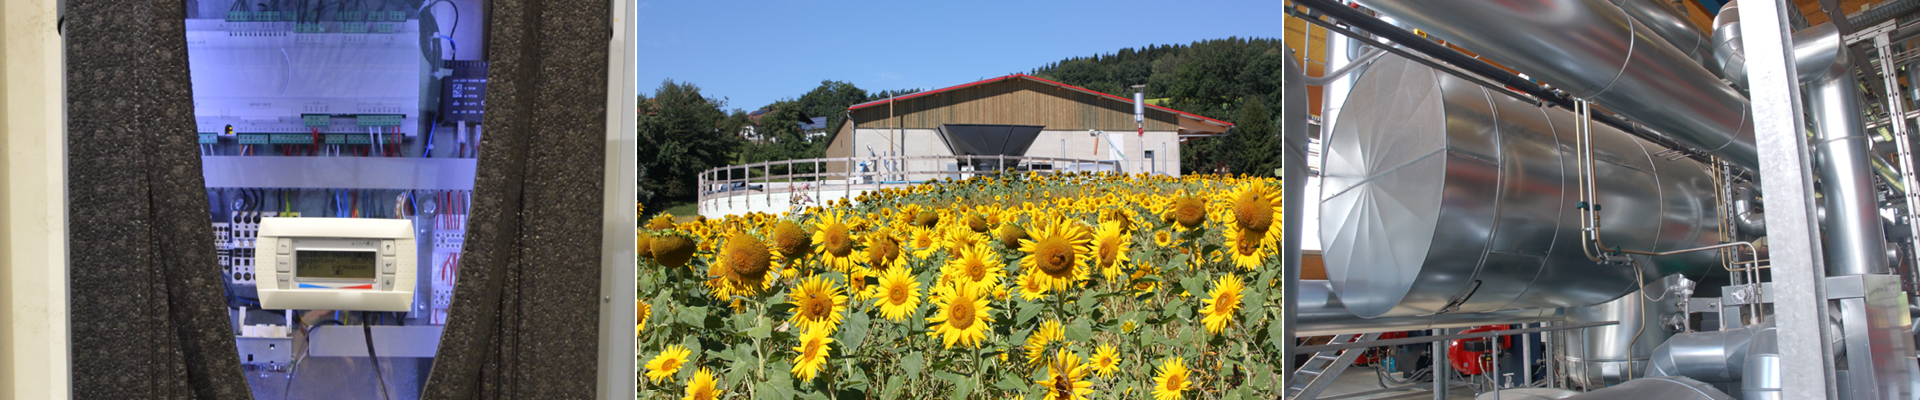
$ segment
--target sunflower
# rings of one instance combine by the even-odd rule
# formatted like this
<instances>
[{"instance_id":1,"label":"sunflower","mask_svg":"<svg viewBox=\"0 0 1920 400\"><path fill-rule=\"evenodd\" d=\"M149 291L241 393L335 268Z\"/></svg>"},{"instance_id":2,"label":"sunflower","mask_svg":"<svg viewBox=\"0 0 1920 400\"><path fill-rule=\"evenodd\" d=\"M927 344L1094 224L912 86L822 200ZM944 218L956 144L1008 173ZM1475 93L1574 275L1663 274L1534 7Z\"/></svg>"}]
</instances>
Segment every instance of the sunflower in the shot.
<instances>
[{"instance_id":1,"label":"sunflower","mask_svg":"<svg viewBox=\"0 0 1920 400\"><path fill-rule=\"evenodd\" d=\"M1101 344L1097 349L1095 353L1091 358L1090 363L1097 376L1103 378L1111 378L1119 369L1120 360L1115 347L1110 344Z\"/></svg>"},{"instance_id":2,"label":"sunflower","mask_svg":"<svg viewBox=\"0 0 1920 400\"><path fill-rule=\"evenodd\" d=\"M1092 391L1090 382L1085 380L1089 367L1081 361L1079 355L1065 349L1061 349L1057 352L1056 359L1048 364L1048 380L1037 382L1045 385L1048 391L1045 400L1078 400L1087 399Z\"/></svg>"},{"instance_id":3,"label":"sunflower","mask_svg":"<svg viewBox=\"0 0 1920 400\"><path fill-rule=\"evenodd\" d=\"M819 220L815 227L811 242L819 245L817 252L829 269L837 271L844 271L854 263L855 239L852 227L836 213L825 213Z\"/></svg>"},{"instance_id":4,"label":"sunflower","mask_svg":"<svg viewBox=\"0 0 1920 400\"><path fill-rule=\"evenodd\" d=\"M665 267L676 268L684 266L693 258L697 247L692 238L681 234L666 234L652 238L649 249L652 253L653 259Z\"/></svg>"},{"instance_id":5,"label":"sunflower","mask_svg":"<svg viewBox=\"0 0 1920 400\"><path fill-rule=\"evenodd\" d=\"M773 246L783 256L788 259L797 259L805 255L812 246L811 236L797 224L791 221L781 220L774 227L770 238Z\"/></svg>"},{"instance_id":6,"label":"sunflower","mask_svg":"<svg viewBox=\"0 0 1920 400\"><path fill-rule=\"evenodd\" d=\"M801 346L792 348L798 353L791 371L794 376L799 378L804 382L810 382L826 364L827 354L834 339L829 338L827 330L808 328L800 339Z\"/></svg>"},{"instance_id":7,"label":"sunflower","mask_svg":"<svg viewBox=\"0 0 1920 400\"><path fill-rule=\"evenodd\" d=\"M1282 214L1283 206L1278 192L1269 188L1264 180L1253 180L1234 191L1229 197L1231 201L1231 211L1228 215L1237 227L1264 235L1268 234L1272 225L1278 221L1278 216Z\"/></svg>"},{"instance_id":8,"label":"sunflower","mask_svg":"<svg viewBox=\"0 0 1920 400\"><path fill-rule=\"evenodd\" d=\"M1023 228L1010 222L1001 224L995 233L996 238L1008 249L1018 249L1020 241L1028 238L1028 232Z\"/></svg>"},{"instance_id":9,"label":"sunflower","mask_svg":"<svg viewBox=\"0 0 1920 400\"><path fill-rule=\"evenodd\" d=\"M1160 367L1157 375L1154 379L1155 382L1153 392L1156 400L1175 400L1180 398L1182 392L1190 388L1190 384L1188 380L1188 370L1184 365L1184 358L1176 357L1167 361Z\"/></svg>"},{"instance_id":10,"label":"sunflower","mask_svg":"<svg viewBox=\"0 0 1920 400\"><path fill-rule=\"evenodd\" d=\"M1094 236L1093 247L1097 264L1101 271L1103 276L1110 280L1115 279L1121 272L1119 266L1129 261L1128 249L1130 241L1125 232L1125 227L1122 223L1115 221L1109 221L1101 224L1099 230Z\"/></svg>"},{"instance_id":11,"label":"sunflower","mask_svg":"<svg viewBox=\"0 0 1920 400\"><path fill-rule=\"evenodd\" d=\"M644 330L647 321L651 313L651 305L639 300L635 300L636 310L636 337L642 331Z\"/></svg>"},{"instance_id":12,"label":"sunflower","mask_svg":"<svg viewBox=\"0 0 1920 400\"><path fill-rule=\"evenodd\" d=\"M837 329L837 325L844 319L843 312L846 308L847 298L833 282L818 276L808 276L790 295L790 304L795 306L790 322L795 326L831 333Z\"/></svg>"},{"instance_id":13,"label":"sunflower","mask_svg":"<svg viewBox=\"0 0 1920 400\"><path fill-rule=\"evenodd\" d=\"M719 389L720 385L716 382L714 374L708 369L703 367L698 370L693 378L687 383L685 400L715 400L719 398L720 391Z\"/></svg>"},{"instance_id":14,"label":"sunflower","mask_svg":"<svg viewBox=\"0 0 1920 400\"><path fill-rule=\"evenodd\" d=\"M649 221L647 228L654 230L666 230L673 229L675 226L672 215L667 214L660 214Z\"/></svg>"},{"instance_id":15,"label":"sunflower","mask_svg":"<svg viewBox=\"0 0 1920 400\"><path fill-rule=\"evenodd\" d=\"M717 277L713 290L717 298L726 299L734 295L751 296L770 287L774 276L779 275L777 258L759 238L747 233L736 233L728 238L722 250L708 268L708 276Z\"/></svg>"},{"instance_id":16,"label":"sunflower","mask_svg":"<svg viewBox=\"0 0 1920 400\"><path fill-rule=\"evenodd\" d=\"M865 242L866 248L858 252L855 259L872 269L883 269L898 265L906 265L906 260L902 256L902 249L899 241L891 234L883 229L865 234Z\"/></svg>"},{"instance_id":17,"label":"sunflower","mask_svg":"<svg viewBox=\"0 0 1920 400\"><path fill-rule=\"evenodd\" d=\"M1218 333L1231 323L1234 312L1239 306L1242 298L1243 285L1241 279L1230 272L1217 281L1213 290L1209 293L1211 298L1205 301L1205 305L1199 312L1205 315L1204 321L1209 333Z\"/></svg>"},{"instance_id":18,"label":"sunflower","mask_svg":"<svg viewBox=\"0 0 1920 400\"><path fill-rule=\"evenodd\" d=\"M1040 299L1050 292L1049 287L1039 282L1038 274L1030 273L1020 274L1018 278L1019 292L1022 299L1030 301Z\"/></svg>"},{"instance_id":19,"label":"sunflower","mask_svg":"<svg viewBox=\"0 0 1920 400\"><path fill-rule=\"evenodd\" d=\"M1205 202L1198 197L1182 193L1172 200L1167 211L1167 215L1162 219L1170 219L1178 225L1182 230L1197 228L1206 221L1207 213Z\"/></svg>"},{"instance_id":20,"label":"sunflower","mask_svg":"<svg viewBox=\"0 0 1920 400\"><path fill-rule=\"evenodd\" d=\"M681 367L686 363L691 352L683 346L674 345L667 348L646 364L648 378L656 383L663 381L678 372Z\"/></svg>"},{"instance_id":21,"label":"sunflower","mask_svg":"<svg viewBox=\"0 0 1920 400\"><path fill-rule=\"evenodd\" d=\"M977 213L969 213L962 221L963 225L975 233L986 233L990 227L986 218Z\"/></svg>"},{"instance_id":22,"label":"sunflower","mask_svg":"<svg viewBox=\"0 0 1920 400\"><path fill-rule=\"evenodd\" d=\"M1034 239L1022 239L1019 250L1028 254L1021 262L1021 267L1029 274L1037 275L1034 279L1035 283L1058 290L1065 290L1076 282L1087 279L1090 271L1084 266L1091 255L1089 244L1091 237L1085 226L1076 221L1056 221L1037 227L1032 235Z\"/></svg>"},{"instance_id":23,"label":"sunflower","mask_svg":"<svg viewBox=\"0 0 1920 400\"><path fill-rule=\"evenodd\" d=\"M997 286L1001 278L1005 275L1003 263L999 254L988 245L976 244L960 251L952 256L948 261L943 272L943 279L950 280L958 280L969 283Z\"/></svg>"},{"instance_id":24,"label":"sunflower","mask_svg":"<svg viewBox=\"0 0 1920 400\"><path fill-rule=\"evenodd\" d=\"M978 347L984 336L992 309L988 300L982 297L976 285L960 282L956 282L935 288L937 314L928 318L928 322L937 324L934 331L928 334L941 336L944 346L950 349L954 343L958 342L969 347Z\"/></svg>"},{"instance_id":25,"label":"sunflower","mask_svg":"<svg viewBox=\"0 0 1920 400\"><path fill-rule=\"evenodd\" d=\"M941 218L939 214L932 210L923 210L914 215L913 225L918 227L929 228L937 226Z\"/></svg>"},{"instance_id":26,"label":"sunflower","mask_svg":"<svg viewBox=\"0 0 1920 400\"><path fill-rule=\"evenodd\" d=\"M868 300L874 289L867 285L866 278L878 275L874 270L861 266L856 265L848 270L846 274L846 278L848 282L848 288L847 293L856 300Z\"/></svg>"},{"instance_id":27,"label":"sunflower","mask_svg":"<svg viewBox=\"0 0 1920 400\"><path fill-rule=\"evenodd\" d=\"M649 232L636 230L636 253L641 260L652 260L652 256L650 246L654 238L653 234Z\"/></svg>"},{"instance_id":28,"label":"sunflower","mask_svg":"<svg viewBox=\"0 0 1920 400\"><path fill-rule=\"evenodd\" d=\"M912 229L910 236L912 252L915 258L924 260L930 257L939 251L942 243L939 232L930 227L917 227Z\"/></svg>"},{"instance_id":29,"label":"sunflower","mask_svg":"<svg viewBox=\"0 0 1920 400\"><path fill-rule=\"evenodd\" d=\"M1160 247L1171 247L1174 243L1172 234L1169 231L1161 230L1159 231L1155 231L1154 236L1154 243Z\"/></svg>"},{"instance_id":30,"label":"sunflower","mask_svg":"<svg viewBox=\"0 0 1920 400\"><path fill-rule=\"evenodd\" d=\"M880 277L879 283L874 289L875 293L871 297L877 300L875 305L880 308L882 316L889 320L900 321L916 310L921 301L919 287L920 283L914 279L907 269L901 266L896 266L887 269Z\"/></svg>"},{"instance_id":31,"label":"sunflower","mask_svg":"<svg viewBox=\"0 0 1920 400\"><path fill-rule=\"evenodd\" d=\"M963 226L951 226L945 229L945 233L943 241L943 245L950 256L955 257L965 250L977 244L983 244L992 239L987 235L973 231Z\"/></svg>"},{"instance_id":32,"label":"sunflower","mask_svg":"<svg viewBox=\"0 0 1920 400\"><path fill-rule=\"evenodd\" d=\"M1047 345L1053 342L1064 340L1064 330L1061 323L1056 319L1051 319L1042 323L1027 339L1024 347L1026 351L1026 357L1029 363L1036 364L1043 362Z\"/></svg>"},{"instance_id":33,"label":"sunflower","mask_svg":"<svg viewBox=\"0 0 1920 400\"><path fill-rule=\"evenodd\" d=\"M1268 244L1263 234L1237 227L1230 226L1222 230L1225 237L1224 249L1233 264L1246 271L1258 270L1265 262L1271 252Z\"/></svg>"}]
</instances>

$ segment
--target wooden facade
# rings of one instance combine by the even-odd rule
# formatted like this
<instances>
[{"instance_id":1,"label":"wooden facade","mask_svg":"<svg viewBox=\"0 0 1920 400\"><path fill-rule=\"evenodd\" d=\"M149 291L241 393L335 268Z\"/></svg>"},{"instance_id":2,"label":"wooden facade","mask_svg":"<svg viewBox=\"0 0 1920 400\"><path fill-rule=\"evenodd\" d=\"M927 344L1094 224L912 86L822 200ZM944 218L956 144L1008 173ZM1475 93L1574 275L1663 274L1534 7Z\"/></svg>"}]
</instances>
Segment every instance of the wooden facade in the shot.
<instances>
[{"instance_id":1,"label":"wooden facade","mask_svg":"<svg viewBox=\"0 0 1920 400\"><path fill-rule=\"evenodd\" d=\"M1038 125L1050 130L1084 130L1131 131L1136 129L1131 101L1123 101L1034 80L1017 77L1008 79L898 100L889 105L885 102L851 111L853 122L863 129L903 128L908 129L932 129L944 124L995 124ZM1165 110L1149 107L1146 111L1145 129L1149 131L1180 131L1180 115ZM838 145L851 126L844 123L834 131L833 143Z\"/></svg>"}]
</instances>

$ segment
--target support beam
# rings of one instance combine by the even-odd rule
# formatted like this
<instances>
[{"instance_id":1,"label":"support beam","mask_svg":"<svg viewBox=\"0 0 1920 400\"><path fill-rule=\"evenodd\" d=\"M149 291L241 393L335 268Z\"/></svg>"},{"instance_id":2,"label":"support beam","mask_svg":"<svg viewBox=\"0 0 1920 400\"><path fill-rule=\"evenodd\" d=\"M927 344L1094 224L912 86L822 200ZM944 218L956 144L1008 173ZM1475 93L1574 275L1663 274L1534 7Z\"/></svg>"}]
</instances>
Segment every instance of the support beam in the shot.
<instances>
[{"instance_id":1,"label":"support beam","mask_svg":"<svg viewBox=\"0 0 1920 400\"><path fill-rule=\"evenodd\" d=\"M1817 211L1813 201L1812 162L1810 149L1804 135L1801 98L1795 65L1790 52L1792 45L1786 18L1788 3L1784 0L1755 0L1738 9L1745 28L1743 38L1760 168L1769 229L1776 296L1776 315L1781 342L1801 344L1782 348L1781 375L1785 399L1836 398L1833 364L1823 322L1826 318L1823 249L1816 232Z\"/></svg>"}]
</instances>

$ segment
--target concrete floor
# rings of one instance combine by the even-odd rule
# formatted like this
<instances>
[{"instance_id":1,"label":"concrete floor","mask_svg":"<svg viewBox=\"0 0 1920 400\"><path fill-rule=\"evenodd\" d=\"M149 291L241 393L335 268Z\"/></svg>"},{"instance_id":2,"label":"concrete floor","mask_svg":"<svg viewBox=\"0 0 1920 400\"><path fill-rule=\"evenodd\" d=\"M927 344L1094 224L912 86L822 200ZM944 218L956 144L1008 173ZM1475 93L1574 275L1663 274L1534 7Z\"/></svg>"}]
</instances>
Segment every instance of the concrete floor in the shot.
<instances>
[{"instance_id":1,"label":"concrete floor","mask_svg":"<svg viewBox=\"0 0 1920 400\"><path fill-rule=\"evenodd\" d=\"M1356 366L1348 369L1343 373L1321 394L1320 398L1324 399L1339 396L1346 393L1351 393L1382 389L1373 369ZM1338 397L1342 399L1433 399L1432 395L1427 389L1431 389L1431 384L1420 386L1420 391L1400 391L1386 392L1354 397ZM1457 400L1461 399L1470 400L1474 399L1474 394L1472 390L1461 386L1457 386L1449 390L1447 400Z\"/></svg>"}]
</instances>

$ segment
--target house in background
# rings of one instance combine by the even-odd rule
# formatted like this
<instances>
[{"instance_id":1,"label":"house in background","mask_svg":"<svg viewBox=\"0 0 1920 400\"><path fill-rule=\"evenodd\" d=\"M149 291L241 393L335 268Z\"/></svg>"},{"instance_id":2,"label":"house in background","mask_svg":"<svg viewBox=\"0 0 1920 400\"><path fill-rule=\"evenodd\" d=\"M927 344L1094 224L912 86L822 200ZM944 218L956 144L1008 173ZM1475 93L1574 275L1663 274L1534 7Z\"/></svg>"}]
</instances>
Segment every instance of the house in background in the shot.
<instances>
[{"instance_id":1,"label":"house in background","mask_svg":"<svg viewBox=\"0 0 1920 400\"><path fill-rule=\"evenodd\" d=\"M833 129L825 158L888 156L1005 155L1035 157L1054 157L1118 162L1123 172L1179 175L1179 144L1183 137L1223 134L1231 127L1230 123L1151 104L1144 106L1144 123L1135 123L1134 100L1022 74L1014 74L946 88L853 105L848 108L850 120ZM984 134L1013 136L1011 140L995 135L1006 146L981 146L965 136L984 132L1009 132ZM934 165L953 161L910 160L904 169L920 171L950 169L954 166ZM844 173L846 164L828 164L828 173Z\"/></svg>"}]
</instances>

